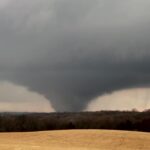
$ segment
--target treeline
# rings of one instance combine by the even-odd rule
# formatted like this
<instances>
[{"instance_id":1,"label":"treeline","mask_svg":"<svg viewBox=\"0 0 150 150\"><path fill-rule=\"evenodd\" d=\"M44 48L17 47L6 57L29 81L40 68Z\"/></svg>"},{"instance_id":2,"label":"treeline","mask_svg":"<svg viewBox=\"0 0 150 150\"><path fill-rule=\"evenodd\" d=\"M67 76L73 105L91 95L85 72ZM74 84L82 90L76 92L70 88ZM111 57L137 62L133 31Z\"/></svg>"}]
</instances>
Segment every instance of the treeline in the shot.
<instances>
[{"instance_id":1,"label":"treeline","mask_svg":"<svg viewBox=\"0 0 150 150\"><path fill-rule=\"evenodd\" d=\"M99 112L90 112L68 113L1 113L0 116L0 132L16 132L25 131L23 132L32 131L54 130L71 129L108 129L121 130L142 131L150 132L150 111L141 112L131 111L133 112L109 111L101 111Z\"/></svg>"}]
</instances>

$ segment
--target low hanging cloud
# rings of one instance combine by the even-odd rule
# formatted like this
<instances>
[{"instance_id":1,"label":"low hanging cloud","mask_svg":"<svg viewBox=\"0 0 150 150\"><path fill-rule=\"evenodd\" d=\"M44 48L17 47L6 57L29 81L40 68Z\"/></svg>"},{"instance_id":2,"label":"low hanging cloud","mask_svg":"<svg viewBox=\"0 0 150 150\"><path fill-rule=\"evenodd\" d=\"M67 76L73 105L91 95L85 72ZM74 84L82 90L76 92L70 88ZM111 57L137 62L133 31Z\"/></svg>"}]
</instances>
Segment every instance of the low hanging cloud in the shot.
<instances>
[{"instance_id":1,"label":"low hanging cloud","mask_svg":"<svg viewBox=\"0 0 150 150\"><path fill-rule=\"evenodd\" d=\"M54 108L52 108L49 101L43 96L35 92L29 91L26 87L20 86L14 84L9 82L3 81L4 82L0 82L0 111L7 112L7 111L14 112L14 111L17 112L54 112Z\"/></svg>"},{"instance_id":2,"label":"low hanging cloud","mask_svg":"<svg viewBox=\"0 0 150 150\"><path fill-rule=\"evenodd\" d=\"M117 91L113 92L109 94L105 94L94 99L90 102L85 110L86 111L92 111L109 110L134 110L142 111L146 110L150 108L150 88L132 88L134 89L129 89Z\"/></svg>"},{"instance_id":3,"label":"low hanging cloud","mask_svg":"<svg viewBox=\"0 0 150 150\"><path fill-rule=\"evenodd\" d=\"M150 72L149 68L150 60L150 13L149 9L150 5L150 1L132 0L114 0L112 1L100 0L18 0L0 0L0 80L6 80L22 86L28 87L29 90L46 96L56 111L77 111L84 110L87 105L95 98L105 93L123 89L139 87L149 87L150 81Z\"/></svg>"}]
</instances>

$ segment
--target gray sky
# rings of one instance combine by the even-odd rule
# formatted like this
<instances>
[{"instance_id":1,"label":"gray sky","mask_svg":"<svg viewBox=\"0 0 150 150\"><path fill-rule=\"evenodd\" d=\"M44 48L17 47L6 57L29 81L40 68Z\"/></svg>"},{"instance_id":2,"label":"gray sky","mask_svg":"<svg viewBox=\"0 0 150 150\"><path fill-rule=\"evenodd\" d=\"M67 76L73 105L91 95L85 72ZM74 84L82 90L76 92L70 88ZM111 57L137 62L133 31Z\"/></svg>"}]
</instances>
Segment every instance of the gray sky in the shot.
<instances>
[{"instance_id":1,"label":"gray sky","mask_svg":"<svg viewBox=\"0 0 150 150\"><path fill-rule=\"evenodd\" d=\"M56 111L77 111L85 109L91 100L106 93L109 93L118 90L139 87L148 87L150 83L150 71L149 67L150 63L150 13L149 9L150 5L150 1L146 0L143 1L139 0L91 0L9 0L0 0L0 80L5 81L28 88L29 90L45 96Z\"/></svg>"}]
</instances>

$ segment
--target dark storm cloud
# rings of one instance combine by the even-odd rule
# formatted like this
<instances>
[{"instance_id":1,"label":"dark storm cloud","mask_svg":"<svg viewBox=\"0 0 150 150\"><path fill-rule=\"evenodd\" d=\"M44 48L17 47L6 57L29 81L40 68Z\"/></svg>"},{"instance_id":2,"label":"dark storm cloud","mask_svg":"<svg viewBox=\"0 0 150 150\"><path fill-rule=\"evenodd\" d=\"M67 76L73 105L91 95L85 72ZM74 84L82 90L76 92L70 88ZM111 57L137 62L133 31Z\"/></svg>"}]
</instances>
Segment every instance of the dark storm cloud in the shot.
<instances>
[{"instance_id":1,"label":"dark storm cloud","mask_svg":"<svg viewBox=\"0 0 150 150\"><path fill-rule=\"evenodd\" d=\"M138 1L130 0L125 1L115 0L113 1L99 0L22 0L8 0L7 4L0 5L0 33L0 80L8 80L28 87L32 90L47 96L57 111L75 111L82 110L90 100L104 93L113 91L125 88L141 86L148 86L150 82L150 71L149 67L150 61L150 40L150 14L149 10L150 2L137 0ZM2 0L0 3L4 3Z\"/></svg>"}]
</instances>

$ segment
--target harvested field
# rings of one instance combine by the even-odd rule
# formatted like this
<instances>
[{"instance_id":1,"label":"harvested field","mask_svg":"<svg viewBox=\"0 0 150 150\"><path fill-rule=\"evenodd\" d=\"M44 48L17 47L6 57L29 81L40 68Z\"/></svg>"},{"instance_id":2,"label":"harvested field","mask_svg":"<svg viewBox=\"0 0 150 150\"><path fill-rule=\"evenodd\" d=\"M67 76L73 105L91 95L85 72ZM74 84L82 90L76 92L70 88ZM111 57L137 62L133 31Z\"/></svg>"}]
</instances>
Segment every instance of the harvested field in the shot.
<instances>
[{"instance_id":1,"label":"harvested field","mask_svg":"<svg viewBox=\"0 0 150 150\"><path fill-rule=\"evenodd\" d=\"M0 150L150 150L150 133L134 132L123 131L93 130L64 130L62 131L50 131L38 132L16 133L0 133Z\"/></svg>"}]
</instances>

